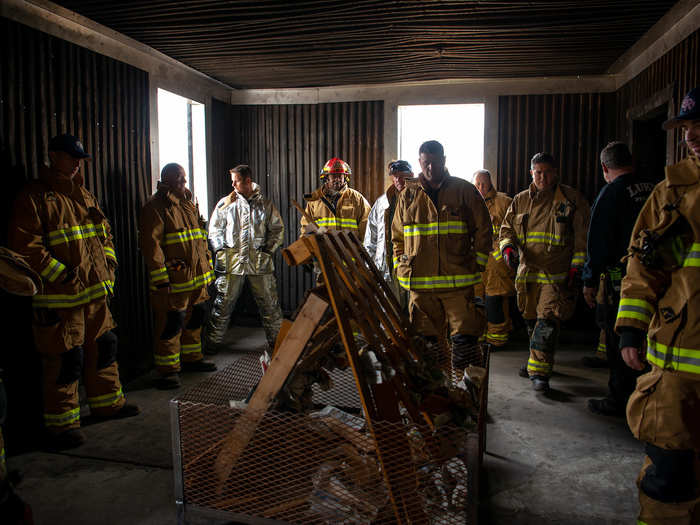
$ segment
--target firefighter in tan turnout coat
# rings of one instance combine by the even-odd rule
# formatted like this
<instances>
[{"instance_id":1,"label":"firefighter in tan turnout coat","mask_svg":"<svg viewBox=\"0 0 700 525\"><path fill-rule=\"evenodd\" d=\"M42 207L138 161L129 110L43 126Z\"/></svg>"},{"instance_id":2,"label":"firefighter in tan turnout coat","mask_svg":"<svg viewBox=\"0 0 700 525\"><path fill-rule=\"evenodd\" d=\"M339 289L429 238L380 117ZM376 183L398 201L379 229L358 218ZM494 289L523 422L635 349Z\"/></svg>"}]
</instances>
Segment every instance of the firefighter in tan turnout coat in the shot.
<instances>
[{"instance_id":1,"label":"firefighter in tan turnout coat","mask_svg":"<svg viewBox=\"0 0 700 525\"><path fill-rule=\"evenodd\" d=\"M648 525L692 525L700 521L700 307L700 207L700 88L695 88L682 101L680 115L664 123L665 130L683 126L685 142L692 156L666 169L665 179L657 185L641 211L631 237L626 275L623 279L616 325L623 359L632 368L642 370L641 354L645 334L647 339L646 359L652 370L639 378L627 405L627 419L634 437L645 443L646 459L637 481L641 509L637 523Z\"/></svg>"},{"instance_id":2,"label":"firefighter in tan turnout coat","mask_svg":"<svg viewBox=\"0 0 700 525\"><path fill-rule=\"evenodd\" d=\"M86 439L80 428L79 379L83 377L91 413L99 417L124 417L139 414L138 406L125 404L117 364L117 338L112 330L116 326L106 302L113 292L117 260L109 224L93 195L84 188L80 165L82 160L90 157L76 137L69 135L58 135L49 142L50 167L41 171L38 180L28 184L16 200L9 232L9 247L24 256L33 270L42 277L42 289L33 298L34 313L33 326L35 345L42 358L43 374L44 422L51 438L51 446L62 449L80 446Z\"/></svg>"},{"instance_id":3,"label":"firefighter in tan turnout coat","mask_svg":"<svg viewBox=\"0 0 700 525\"><path fill-rule=\"evenodd\" d=\"M206 315L207 285L215 279L208 253L207 234L197 206L191 199L191 193L186 188L186 176L183 168L177 164L167 164L162 170L156 193L150 197L141 211L140 224L140 245L150 276L151 305L154 312L154 362L159 376L154 383L156 387L162 389L178 388L180 384L177 374L181 369L185 371L215 371L217 366L203 360L201 337L201 331Z\"/></svg>"},{"instance_id":4,"label":"firefighter in tan turnout coat","mask_svg":"<svg viewBox=\"0 0 700 525\"><path fill-rule=\"evenodd\" d=\"M574 313L581 269L584 264L590 211L588 202L577 190L559 183L553 157L545 153L538 153L531 160L532 183L528 189L515 196L501 226L499 248L510 267L517 267L516 284L518 307L527 323L530 336L530 355L526 367L521 368L521 375L531 378L535 391L549 390L549 378L552 372L561 322L570 318Z\"/></svg>"},{"instance_id":5,"label":"firefighter in tan turnout coat","mask_svg":"<svg viewBox=\"0 0 700 525\"><path fill-rule=\"evenodd\" d=\"M487 320L486 341L495 346L504 346L508 340L508 335L512 328L512 323L509 311L509 298L515 295L514 278L514 272L504 261L499 248L499 236L501 224L512 199L504 193L497 192L493 186L490 172L486 170L478 170L474 175L474 183L484 199L491 218L493 229L493 245L490 251L485 271L482 275L483 280L482 287L486 310Z\"/></svg>"},{"instance_id":6,"label":"firefighter in tan turnout coat","mask_svg":"<svg viewBox=\"0 0 700 525\"><path fill-rule=\"evenodd\" d=\"M436 141L427 141L419 150L421 170L418 180L407 182L405 188L399 195L392 225L392 238L394 255L397 259L396 271L399 284L410 292L409 307L411 322L419 334L431 338L439 338L449 329L452 346L452 364L457 369L465 368L470 350L477 342L484 329L485 322L484 313L474 302L474 285L479 283L492 245L492 227L487 207L475 187L467 181L450 176L445 168L445 157L442 145Z\"/></svg>"}]
</instances>

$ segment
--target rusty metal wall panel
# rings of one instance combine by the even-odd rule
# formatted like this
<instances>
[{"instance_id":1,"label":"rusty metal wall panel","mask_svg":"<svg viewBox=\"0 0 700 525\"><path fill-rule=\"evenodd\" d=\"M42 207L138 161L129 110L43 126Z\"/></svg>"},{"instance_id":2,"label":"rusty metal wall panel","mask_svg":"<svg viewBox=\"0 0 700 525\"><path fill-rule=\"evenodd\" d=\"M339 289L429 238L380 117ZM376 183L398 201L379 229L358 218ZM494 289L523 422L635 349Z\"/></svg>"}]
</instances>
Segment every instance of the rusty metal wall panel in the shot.
<instances>
[{"instance_id":1,"label":"rusty metal wall panel","mask_svg":"<svg viewBox=\"0 0 700 525\"><path fill-rule=\"evenodd\" d=\"M349 163L353 171L351 186L361 192L371 204L384 191L383 140L383 126L384 110L382 101L339 103L283 105L249 105L231 106L217 101L213 107L212 122L216 136L228 141L226 145L216 149L214 161L215 171L210 181L210 194L214 202L231 191L229 169L237 164L246 163L251 166L256 181L260 184L265 195L271 198L280 211L286 227L285 246L297 239L299 232L299 213L291 204L291 199L295 199L303 205L303 195L314 190L319 184L318 173L327 159L337 155ZM312 282L311 275L300 268L289 268L278 253L276 262L280 299L284 311L293 311Z\"/></svg>"},{"instance_id":2,"label":"rusty metal wall panel","mask_svg":"<svg viewBox=\"0 0 700 525\"><path fill-rule=\"evenodd\" d=\"M604 183L598 162L599 151L613 138L615 111L613 94L588 94L536 95L503 96L499 98L498 189L512 195L527 189L531 181L529 171L531 158L535 153L544 151L553 154L558 163L561 182L577 188L592 201Z\"/></svg>"},{"instance_id":3,"label":"rusty metal wall panel","mask_svg":"<svg viewBox=\"0 0 700 525\"><path fill-rule=\"evenodd\" d=\"M36 178L39 168L48 161L47 144L50 137L65 132L78 135L93 158L82 166L86 187L96 195L112 226L119 265L115 295L112 301L112 311L119 325L120 362L131 369L143 369L150 361L150 313L147 294L146 272L137 246L137 223L140 207L150 192L149 83L146 72L1 17L0 30L3 51L0 57L0 142L3 153L3 183L14 190L5 192L3 205L4 221L8 219L8 207L14 192L24 178ZM3 222L3 239L7 222Z\"/></svg>"},{"instance_id":4,"label":"rusty metal wall panel","mask_svg":"<svg viewBox=\"0 0 700 525\"><path fill-rule=\"evenodd\" d=\"M672 95L673 116L678 114L683 96L691 89L700 85L700 30L698 30L668 52L617 91L617 128L620 134L626 133L629 128L628 110L643 103L664 89L670 88ZM669 137L672 141L669 150L670 154L669 162L677 162L687 155L687 151L683 144L683 138L680 130L671 131Z\"/></svg>"}]
</instances>

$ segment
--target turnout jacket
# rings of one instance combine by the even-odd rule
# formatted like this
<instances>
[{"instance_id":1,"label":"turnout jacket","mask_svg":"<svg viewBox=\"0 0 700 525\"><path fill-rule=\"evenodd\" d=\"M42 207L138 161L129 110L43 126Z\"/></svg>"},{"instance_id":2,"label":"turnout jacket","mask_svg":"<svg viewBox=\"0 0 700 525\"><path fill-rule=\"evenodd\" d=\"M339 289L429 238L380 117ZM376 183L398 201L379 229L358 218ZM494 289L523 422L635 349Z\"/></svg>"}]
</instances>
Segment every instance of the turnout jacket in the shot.
<instances>
[{"instance_id":1,"label":"turnout jacket","mask_svg":"<svg viewBox=\"0 0 700 525\"><path fill-rule=\"evenodd\" d=\"M583 271L584 284L589 287L597 287L601 273L605 273L608 268L621 266L621 260L626 254L633 228L639 214L650 193L654 189L654 184L640 180L632 173L626 173L619 176L603 187L593 205L587 239L587 256Z\"/></svg>"},{"instance_id":2,"label":"turnout jacket","mask_svg":"<svg viewBox=\"0 0 700 525\"><path fill-rule=\"evenodd\" d=\"M215 270L231 274L242 275L270 274L274 272L273 253L283 244L284 226L281 216L271 200L263 197L258 184L253 183L253 194L247 199L235 190L218 202L209 224L209 242L216 256Z\"/></svg>"},{"instance_id":3,"label":"turnout jacket","mask_svg":"<svg viewBox=\"0 0 700 525\"><path fill-rule=\"evenodd\" d=\"M633 231L627 259L627 273L622 282L620 304L615 328L621 335L621 347L628 346L641 347L643 333L648 332L647 360L658 367L691 374L700 374L700 311L698 304L700 297L700 206L700 160L694 156L667 168L665 180L656 185L640 214Z\"/></svg>"},{"instance_id":4,"label":"turnout jacket","mask_svg":"<svg viewBox=\"0 0 700 525\"><path fill-rule=\"evenodd\" d=\"M393 254L391 226L396 207L397 198L399 193L393 183L383 195L379 197L372 207L369 215L363 244L369 254L386 281L392 281L393 259Z\"/></svg>"},{"instance_id":5,"label":"turnout jacket","mask_svg":"<svg viewBox=\"0 0 700 525\"><path fill-rule=\"evenodd\" d=\"M9 247L24 257L32 269L42 277L43 290L33 298L33 306L45 308L69 308L82 305L113 293L114 273L117 263L110 226L95 197L84 188L82 175L78 172L72 180L49 168L43 168L40 172L38 181L29 182L16 198L8 239Z\"/></svg>"},{"instance_id":6,"label":"turnout jacket","mask_svg":"<svg viewBox=\"0 0 700 525\"><path fill-rule=\"evenodd\" d=\"M471 286L481 281L480 273L484 268L492 243L492 226L487 207L475 186L464 180L447 175L440 188L432 191L435 202L430 197L419 179L406 182L406 187L399 195L392 224L392 239L397 276L400 285L405 289L424 292L436 292Z\"/></svg>"},{"instance_id":7,"label":"turnout jacket","mask_svg":"<svg viewBox=\"0 0 700 525\"><path fill-rule=\"evenodd\" d=\"M529 283L552 284L566 282L568 271L571 267L581 267L584 263L586 244L586 237L590 211L588 203L581 193L571 187L560 184L549 190L539 191L533 182L528 189L516 195L507 211L501 227L499 239L499 250L502 254L505 247L509 245L519 250L520 262L516 277L516 283Z\"/></svg>"},{"instance_id":8,"label":"turnout jacket","mask_svg":"<svg viewBox=\"0 0 700 525\"><path fill-rule=\"evenodd\" d=\"M189 190L183 200L171 192L167 184L158 181L157 192L150 197L142 209L139 224L139 237L141 250L149 273L151 290L168 285L171 293L189 292L205 286L212 281L214 277L208 255L207 232L203 229L204 223L200 216L198 206L192 202Z\"/></svg>"},{"instance_id":9,"label":"turnout jacket","mask_svg":"<svg viewBox=\"0 0 700 525\"><path fill-rule=\"evenodd\" d=\"M341 230L354 231L361 241L364 237L370 209L370 205L360 192L346 186L341 191L335 206L325 194L323 185L312 193L303 196L307 202L305 210L315 221L319 227L325 227L331 230ZM306 228L308 221L302 215L301 222L301 235L309 233Z\"/></svg>"},{"instance_id":10,"label":"turnout jacket","mask_svg":"<svg viewBox=\"0 0 700 525\"><path fill-rule=\"evenodd\" d=\"M489 211L493 228L493 244L489 254L486 270L483 277L485 282L485 291L486 295L510 295L515 292L514 288L512 272L503 259L502 255L499 248L499 237L501 225L508 209L513 199L504 193L497 192L493 187L484 198L485 203Z\"/></svg>"}]
</instances>

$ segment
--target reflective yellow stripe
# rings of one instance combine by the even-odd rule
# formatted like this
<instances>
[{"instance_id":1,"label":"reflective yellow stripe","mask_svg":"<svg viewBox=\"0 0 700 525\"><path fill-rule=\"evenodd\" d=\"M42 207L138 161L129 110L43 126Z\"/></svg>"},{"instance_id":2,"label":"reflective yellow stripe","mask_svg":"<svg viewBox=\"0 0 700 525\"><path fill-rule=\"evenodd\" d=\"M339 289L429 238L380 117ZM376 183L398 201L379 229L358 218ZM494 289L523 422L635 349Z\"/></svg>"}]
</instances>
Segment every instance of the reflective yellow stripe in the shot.
<instances>
[{"instance_id":1,"label":"reflective yellow stripe","mask_svg":"<svg viewBox=\"0 0 700 525\"><path fill-rule=\"evenodd\" d=\"M504 341L508 339L508 334L487 333L487 338L502 341Z\"/></svg>"},{"instance_id":2,"label":"reflective yellow stripe","mask_svg":"<svg viewBox=\"0 0 700 525\"><path fill-rule=\"evenodd\" d=\"M529 358L527 367L528 371L537 372L543 372L547 374L551 372L553 367L552 363L546 363L533 360Z\"/></svg>"},{"instance_id":3,"label":"reflective yellow stripe","mask_svg":"<svg viewBox=\"0 0 700 525\"><path fill-rule=\"evenodd\" d=\"M485 266L487 263L488 259L488 255L477 251L476 254L476 261L478 265Z\"/></svg>"},{"instance_id":4,"label":"reflective yellow stripe","mask_svg":"<svg viewBox=\"0 0 700 525\"><path fill-rule=\"evenodd\" d=\"M179 243L184 243L195 240L200 239L207 240L207 233L205 230L198 228L193 229L170 233L166 234L165 237L164 245L169 245Z\"/></svg>"},{"instance_id":5,"label":"reflective yellow stripe","mask_svg":"<svg viewBox=\"0 0 700 525\"><path fill-rule=\"evenodd\" d=\"M683 263L683 267L700 267L700 243L694 243L691 247L691 251L687 254Z\"/></svg>"},{"instance_id":6,"label":"reflective yellow stripe","mask_svg":"<svg viewBox=\"0 0 700 525\"><path fill-rule=\"evenodd\" d=\"M117 403L121 399L125 397L121 388L116 392L110 393L99 396L87 398L88 403L91 408L99 408L108 407L113 405Z\"/></svg>"},{"instance_id":7,"label":"reflective yellow stripe","mask_svg":"<svg viewBox=\"0 0 700 525\"><path fill-rule=\"evenodd\" d=\"M182 354L192 354L201 352L202 347L201 342L200 343L186 344L182 344L181 346L181 350Z\"/></svg>"},{"instance_id":8,"label":"reflective yellow stripe","mask_svg":"<svg viewBox=\"0 0 700 525\"><path fill-rule=\"evenodd\" d=\"M553 284L565 281L567 276L567 273L556 274L534 273L529 273L516 276L516 282L538 283L545 284Z\"/></svg>"},{"instance_id":9,"label":"reflective yellow stripe","mask_svg":"<svg viewBox=\"0 0 700 525\"><path fill-rule=\"evenodd\" d=\"M41 275L50 282L54 282L59 276L66 268L66 266L54 258L50 258L48 265L42 270Z\"/></svg>"},{"instance_id":10,"label":"reflective yellow stripe","mask_svg":"<svg viewBox=\"0 0 700 525\"><path fill-rule=\"evenodd\" d=\"M155 365L160 366L165 366L178 365L180 361L180 357L178 353L174 355L163 356L161 355L154 355L154 361Z\"/></svg>"},{"instance_id":11,"label":"reflective yellow stripe","mask_svg":"<svg viewBox=\"0 0 700 525\"><path fill-rule=\"evenodd\" d=\"M65 412L58 414L54 414L44 413L44 421L46 426L57 426L57 427L69 425L80 420L80 408L78 407Z\"/></svg>"},{"instance_id":12,"label":"reflective yellow stripe","mask_svg":"<svg viewBox=\"0 0 700 525\"><path fill-rule=\"evenodd\" d=\"M105 256L110 258L114 260L115 261L117 260L115 251L113 248L105 246L104 249Z\"/></svg>"},{"instance_id":13,"label":"reflective yellow stripe","mask_svg":"<svg viewBox=\"0 0 700 525\"><path fill-rule=\"evenodd\" d=\"M491 254L495 260L499 261L500 260L503 258L501 252L498 250L494 250Z\"/></svg>"},{"instance_id":14,"label":"reflective yellow stripe","mask_svg":"<svg viewBox=\"0 0 700 525\"><path fill-rule=\"evenodd\" d=\"M356 220L351 218L327 217L316 219L316 223L317 223L319 227L344 228L358 229L358 225Z\"/></svg>"},{"instance_id":15,"label":"reflective yellow stripe","mask_svg":"<svg viewBox=\"0 0 700 525\"><path fill-rule=\"evenodd\" d=\"M33 307L56 308L69 308L85 304L95 299L112 293L114 284L113 281L105 280L82 291L75 294L44 294L33 296Z\"/></svg>"},{"instance_id":16,"label":"reflective yellow stripe","mask_svg":"<svg viewBox=\"0 0 700 525\"><path fill-rule=\"evenodd\" d=\"M607 351L606 345L605 343L601 343L599 342L597 350L597 352L602 353L606 353Z\"/></svg>"},{"instance_id":17,"label":"reflective yellow stripe","mask_svg":"<svg viewBox=\"0 0 700 525\"><path fill-rule=\"evenodd\" d=\"M211 270L203 274L198 276L191 280L181 283L170 283L170 288L173 293L180 293L194 290L200 287L207 285L214 280L214 274Z\"/></svg>"},{"instance_id":18,"label":"reflective yellow stripe","mask_svg":"<svg viewBox=\"0 0 700 525\"><path fill-rule=\"evenodd\" d=\"M498 234L500 230L500 226L492 225L492 227L494 235L496 235Z\"/></svg>"},{"instance_id":19,"label":"reflective yellow stripe","mask_svg":"<svg viewBox=\"0 0 700 525\"><path fill-rule=\"evenodd\" d=\"M394 267L396 267L398 265L399 261L399 257L395 256L394 255L392 259Z\"/></svg>"},{"instance_id":20,"label":"reflective yellow stripe","mask_svg":"<svg viewBox=\"0 0 700 525\"><path fill-rule=\"evenodd\" d=\"M475 274L451 275L444 275L421 277L412 277L408 278L399 276L398 279L401 287L408 290L420 290L441 289L456 288L470 286L481 282L480 272Z\"/></svg>"},{"instance_id":21,"label":"reflective yellow stripe","mask_svg":"<svg viewBox=\"0 0 700 525\"><path fill-rule=\"evenodd\" d=\"M571 262L571 266L575 266L584 264L585 260L585 252L574 252Z\"/></svg>"},{"instance_id":22,"label":"reflective yellow stripe","mask_svg":"<svg viewBox=\"0 0 700 525\"><path fill-rule=\"evenodd\" d=\"M445 221L443 222L420 223L412 224L406 224L403 226L404 236L409 237L414 236L418 236L467 233L468 231L466 222L462 221Z\"/></svg>"},{"instance_id":23,"label":"reflective yellow stripe","mask_svg":"<svg viewBox=\"0 0 700 525\"><path fill-rule=\"evenodd\" d=\"M79 225L68 228L55 230L48 233L47 238L49 246L55 246L61 244L68 243L75 240L88 238L98 236L106 237L107 234L105 224L97 224L89 223L84 225Z\"/></svg>"},{"instance_id":24,"label":"reflective yellow stripe","mask_svg":"<svg viewBox=\"0 0 700 525\"><path fill-rule=\"evenodd\" d=\"M163 267L156 270L151 271L149 275L150 277L150 285L151 283L150 290L155 290L156 289L155 285L164 282L168 282L169 278L166 267Z\"/></svg>"},{"instance_id":25,"label":"reflective yellow stripe","mask_svg":"<svg viewBox=\"0 0 700 525\"><path fill-rule=\"evenodd\" d=\"M648 324L655 310L652 304L642 299L621 298L617 316L617 320L626 318L638 320Z\"/></svg>"},{"instance_id":26,"label":"reflective yellow stripe","mask_svg":"<svg viewBox=\"0 0 700 525\"><path fill-rule=\"evenodd\" d=\"M648 339L647 356L647 360L652 363L661 368L669 369L698 374L700 374L700 349L695 349L676 347L669 347L659 342Z\"/></svg>"}]
</instances>

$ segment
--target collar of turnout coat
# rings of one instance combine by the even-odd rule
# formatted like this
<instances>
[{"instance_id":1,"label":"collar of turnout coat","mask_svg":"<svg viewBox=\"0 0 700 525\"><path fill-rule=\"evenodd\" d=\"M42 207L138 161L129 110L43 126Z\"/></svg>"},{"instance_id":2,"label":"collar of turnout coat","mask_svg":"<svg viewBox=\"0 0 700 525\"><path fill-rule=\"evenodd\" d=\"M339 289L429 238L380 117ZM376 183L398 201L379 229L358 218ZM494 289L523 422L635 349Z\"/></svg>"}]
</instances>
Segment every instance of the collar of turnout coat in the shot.
<instances>
[{"instance_id":1,"label":"collar of turnout coat","mask_svg":"<svg viewBox=\"0 0 700 525\"><path fill-rule=\"evenodd\" d=\"M176 195L172 191L169 185L161 181L158 181L157 186L157 190L156 195L164 200L169 204L175 205L179 205L182 200ZM190 201L192 200L192 194L189 189L185 189L185 200Z\"/></svg>"},{"instance_id":2,"label":"collar of turnout coat","mask_svg":"<svg viewBox=\"0 0 700 525\"><path fill-rule=\"evenodd\" d=\"M668 186L683 186L695 184L699 182L700 174L700 158L696 156L691 156L674 165L666 167L666 178Z\"/></svg>"},{"instance_id":3,"label":"collar of turnout coat","mask_svg":"<svg viewBox=\"0 0 700 525\"><path fill-rule=\"evenodd\" d=\"M252 186L253 190L249 198L245 199L245 197L236 190L234 189L229 195L225 197L223 202L221 208L227 207L233 203L237 200L239 196L249 202L262 197L259 185L253 181Z\"/></svg>"},{"instance_id":4,"label":"collar of turnout coat","mask_svg":"<svg viewBox=\"0 0 700 525\"><path fill-rule=\"evenodd\" d=\"M81 172L79 171L72 179L60 174L50 167L44 166L39 170L39 178L40 182L48 186L51 190L69 195L71 195L76 188L80 188L83 186L84 180Z\"/></svg>"},{"instance_id":5,"label":"collar of turnout coat","mask_svg":"<svg viewBox=\"0 0 700 525\"><path fill-rule=\"evenodd\" d=\"M324 188L325 188L325 184L320 187L310 194L305 194L303 198L307 201L314 201L319 200L324 197L325 197L325 193ZM341 195L351 188L346 183L341 190L337 191Z\"/></svg>"}]
</instances>

